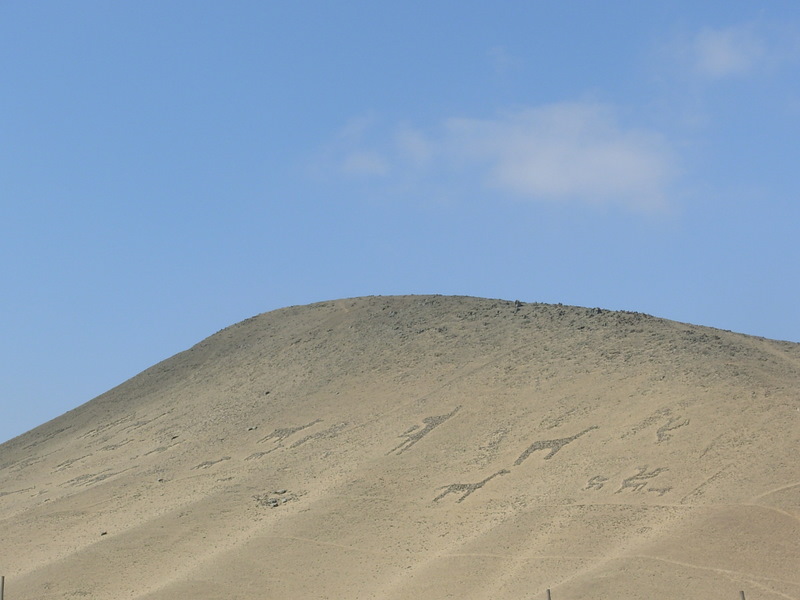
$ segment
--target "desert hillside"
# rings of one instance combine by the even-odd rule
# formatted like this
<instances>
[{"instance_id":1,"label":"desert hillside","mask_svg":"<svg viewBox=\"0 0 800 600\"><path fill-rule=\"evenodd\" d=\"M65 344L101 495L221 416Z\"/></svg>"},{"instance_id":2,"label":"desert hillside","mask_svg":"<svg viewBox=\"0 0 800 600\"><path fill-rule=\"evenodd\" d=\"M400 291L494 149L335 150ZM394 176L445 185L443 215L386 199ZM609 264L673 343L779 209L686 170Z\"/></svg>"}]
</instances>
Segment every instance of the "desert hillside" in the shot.
<instances>
[{"instance_id":1,"label":"desert hillside","mask_svg":"<svg viewBox=\"0 0 800 600\"><path fill-rule=\"evenodd\" d=\"M324 599L544 599L549 587L553 600L705 598L763 600L800 600L800 346L625 312L463 297L411 296L348 299L271 311L229 327L66 414L0 446L0 574L5 575L5 600L84 598L97 600Z\"/></svg>"}]
</instances>

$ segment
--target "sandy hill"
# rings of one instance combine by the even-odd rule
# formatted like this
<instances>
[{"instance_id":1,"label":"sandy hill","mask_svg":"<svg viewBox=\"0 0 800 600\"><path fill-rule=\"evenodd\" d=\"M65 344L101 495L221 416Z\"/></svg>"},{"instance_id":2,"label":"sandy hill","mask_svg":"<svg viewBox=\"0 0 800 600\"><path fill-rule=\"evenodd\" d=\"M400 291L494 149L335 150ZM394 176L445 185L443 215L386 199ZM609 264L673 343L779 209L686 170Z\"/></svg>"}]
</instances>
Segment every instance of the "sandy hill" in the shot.
<instances>
[{"instance_id":1,"label":"sandy hill","mask_svg":"<svg viewBox=\"0 0 800 600\"><path fill-rule=\"evenodd\" d=\"M413 296L349 299L278 310L235 324L57 419L0 446L0 573L6 576L6 600L95 599L543 599L549 587L554 600L712 598L800 599L800 346L630 313L460 297Z\"/></svg>"}]
</instances>

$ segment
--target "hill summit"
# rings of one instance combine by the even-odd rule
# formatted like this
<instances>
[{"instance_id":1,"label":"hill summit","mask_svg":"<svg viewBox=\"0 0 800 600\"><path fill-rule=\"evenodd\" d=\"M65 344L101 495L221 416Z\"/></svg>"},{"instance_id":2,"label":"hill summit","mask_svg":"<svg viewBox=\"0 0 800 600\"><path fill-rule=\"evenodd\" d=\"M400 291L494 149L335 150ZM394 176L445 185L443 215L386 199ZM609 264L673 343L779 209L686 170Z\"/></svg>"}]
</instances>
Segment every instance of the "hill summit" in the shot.
<instances>
[{"instance_id":1,"label":"hill summit","mask_svg":"<svg viewBox=\"0 0 800 600\"><path fill-rule=\"evenodd\" d=\"M800 599L800 346L626 312L464 297L406 296L346 299L268 312L231 326L47 424L0 446L0 574L5 575L7 600L80 598L156 600L241 599L543 599L550 588L553 600L673 598L677 590L687 597L779 599Z\"/></svg>"}]
</instances>

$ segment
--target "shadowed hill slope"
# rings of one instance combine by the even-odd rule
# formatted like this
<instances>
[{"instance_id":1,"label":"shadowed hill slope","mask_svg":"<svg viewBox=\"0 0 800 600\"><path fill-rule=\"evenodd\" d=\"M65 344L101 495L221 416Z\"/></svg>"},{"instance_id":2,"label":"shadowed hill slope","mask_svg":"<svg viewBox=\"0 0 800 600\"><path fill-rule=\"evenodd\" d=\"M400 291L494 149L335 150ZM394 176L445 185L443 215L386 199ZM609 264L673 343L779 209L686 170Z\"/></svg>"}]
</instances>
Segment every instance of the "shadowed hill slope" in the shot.
<instances>
[{"instance_id":1,"label":"shadowed hill slope","mask_svg":"<svg viewBox=\"0 0 800 600\"><path fill-rule=\"evenodd\" d=\"M738 597L800 600L800 346L628 313L460 297L412 296L349 299L272 311L227 328L59 418L0 446L0 572L6 576L6 600L72 598L165 600L286 598L467 599L540 598L552 587L554 600L672 598L677 588L687 597Z\"/></svg>"}]
</instances>

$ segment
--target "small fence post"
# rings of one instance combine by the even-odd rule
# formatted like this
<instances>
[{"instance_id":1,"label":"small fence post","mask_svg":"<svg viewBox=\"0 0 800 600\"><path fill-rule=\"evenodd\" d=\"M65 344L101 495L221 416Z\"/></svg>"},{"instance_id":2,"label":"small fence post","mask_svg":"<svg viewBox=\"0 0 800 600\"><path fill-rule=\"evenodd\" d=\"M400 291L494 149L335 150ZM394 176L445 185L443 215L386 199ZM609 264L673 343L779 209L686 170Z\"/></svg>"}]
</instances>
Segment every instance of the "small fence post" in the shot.
<instances>
[{"instance_id":1,"label":"small fence post","mask_svg":"<svg viewBox=\"0 0 800 600\"><path fill-rule=\"evenodd\" d=\"M745 597L745 593L744 591L740 591L740 600L746 600ZM1 600L2 600L1 596L0 599Z\"/></svg>"},{"instance_id":2,"label":"small fence post","mask_svg":"<svg viewBox=\"0 0 800 600\"><path fill-rule=\"evenodd\" d=\"M546 594L547 600L551 600L551 590L548 588L547 587ZM2 597L0 597L0 600L2 600Z\"/></svg>"},{"instance_id":3,"label":"small fence post","mask_svg":"<svg viewBox=\"0 0 800 600\"><path fill-rule=\"evenodd\" d=\"M3 600L4 592L4 581L5 577L4 576L0 576L0 600Z\"/></svg>"}]
</instances>

